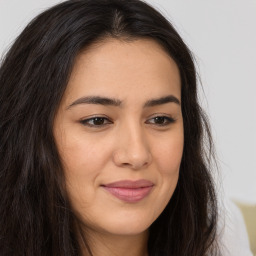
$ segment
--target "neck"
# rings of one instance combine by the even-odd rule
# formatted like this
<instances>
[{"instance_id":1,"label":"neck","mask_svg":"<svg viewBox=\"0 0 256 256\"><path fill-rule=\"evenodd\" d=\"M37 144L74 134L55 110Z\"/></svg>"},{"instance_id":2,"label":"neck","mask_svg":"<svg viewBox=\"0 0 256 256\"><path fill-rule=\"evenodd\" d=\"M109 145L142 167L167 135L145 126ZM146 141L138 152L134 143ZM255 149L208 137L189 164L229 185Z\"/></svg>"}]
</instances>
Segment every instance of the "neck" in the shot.
<instances>
[{"instance_id":1,"label":"neck","mask_svg":"<svg viewBox=\"0 0 256 256\"><path fill-rule=\"evenodd\" d=\"M91 232L87 230L86 233L86 241L89 246L91 252L93 256L121 256L119 255L126 256L148 256L147 250L148 230L140 234L132 235L117 235ZM91 256L91 255L86 247L84 242L82 240L83 256Z\"/></svg>"}]
</instances>

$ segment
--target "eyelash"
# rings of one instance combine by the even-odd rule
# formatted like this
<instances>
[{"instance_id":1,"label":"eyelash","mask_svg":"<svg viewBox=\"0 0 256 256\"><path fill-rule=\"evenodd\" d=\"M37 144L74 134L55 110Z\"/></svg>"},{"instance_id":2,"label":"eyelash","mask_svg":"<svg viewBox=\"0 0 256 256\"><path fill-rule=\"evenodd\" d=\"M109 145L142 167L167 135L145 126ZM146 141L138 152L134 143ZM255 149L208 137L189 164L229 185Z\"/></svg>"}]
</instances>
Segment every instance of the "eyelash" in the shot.
<instances>
[{"instance_id":1,"label":"eyelash","mask_svg":"<svg viewBox=\"0 0 256 256\"><path fill-rule=\"evenodd\" d=\"M100 116L96 116L86 119L80 121L80 122L82 125L94 128L100 128L109 124L110 124L114 123L108 118ZM162 115L158 115L160 116L156 116L149 119L144 123L148 124L152 124L155 125L159 127L164 127L169 125L173 123L175 123L176 120L174 118ZM159 124L150 122L150 120L161 121ZM95 122L99 121L101 123L99 124L92 124L89 122Z\"/></svg>"},{"instance_id":2,"label":"eyelash","mask_svg":"<svg viewBox=\"0 0 256 256\"><path fill-rule=\"evenodd\" d=\"M161 123L159 124L155 123L155 125L160 126L165 126L169 125L173 123L175 123L176 120L174 118L166 116L164 116L158 115L160 116L156 116L152 118L145 122L148 124L150 124L150 122L149 121L153 119L156 121L158 118L158 122L160 119Z\"/></svg>"},{"instance_id":3,"label":"eyelash","mask_svg":"<svg viewBox=\"0 0 256 256\"><path fill-rule=\"evenodd\" d=\"M85 126L99 128L106 125L114 123L108 119L109 118L98 116L96 116L91 118L85 119L80 121L81 124ZM93 122L98 120L97 119L99 120L97 121L103 121L103 122L107 121L107 123L99 124L100 125L92 124L88 123L91 121Z\"/></svg>"}]
</instances>

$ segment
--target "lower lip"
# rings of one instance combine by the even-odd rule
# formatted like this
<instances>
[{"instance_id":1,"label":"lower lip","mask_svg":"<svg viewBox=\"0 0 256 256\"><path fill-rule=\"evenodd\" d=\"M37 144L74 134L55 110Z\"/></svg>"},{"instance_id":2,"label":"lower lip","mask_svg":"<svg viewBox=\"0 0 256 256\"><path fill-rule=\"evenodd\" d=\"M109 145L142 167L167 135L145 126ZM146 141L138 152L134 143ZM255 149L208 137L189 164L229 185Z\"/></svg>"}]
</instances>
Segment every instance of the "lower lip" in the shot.
<instances>
[{"instance_id":1,"label":"lower lip","mask_svg":"<svg viewBox=\"0 0 256 256\"><path fill-rule=\"evenodd\" d=\"M114 196L119 199L126 202L133 203L140 201L146 197L151 191L153 186L138 188L131 188L113 187L107 187L103 186L103 188L109 192Z\"/></svg>"}]
</instances>

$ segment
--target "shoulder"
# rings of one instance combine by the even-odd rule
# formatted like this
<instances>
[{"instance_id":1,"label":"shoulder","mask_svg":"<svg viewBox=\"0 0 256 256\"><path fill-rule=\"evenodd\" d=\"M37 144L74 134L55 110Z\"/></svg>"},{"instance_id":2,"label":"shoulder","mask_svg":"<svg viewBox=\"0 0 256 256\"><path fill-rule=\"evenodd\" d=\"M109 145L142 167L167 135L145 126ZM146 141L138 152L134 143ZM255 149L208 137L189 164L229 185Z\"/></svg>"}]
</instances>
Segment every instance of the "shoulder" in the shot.
<instances>
[{"instance_id":1,"label":"shoulder","mask_svg":"<svg viewBox=\"0 0 256 256\"><path fill-rule=\"evenodd\" d=\"M220 207L219 218L218 224L219 242L221 250L223 256L254 256L250 250L249 240L246 228L242 214L237 206L230 200L225 199Z\"/></svg>"}]
</instances>

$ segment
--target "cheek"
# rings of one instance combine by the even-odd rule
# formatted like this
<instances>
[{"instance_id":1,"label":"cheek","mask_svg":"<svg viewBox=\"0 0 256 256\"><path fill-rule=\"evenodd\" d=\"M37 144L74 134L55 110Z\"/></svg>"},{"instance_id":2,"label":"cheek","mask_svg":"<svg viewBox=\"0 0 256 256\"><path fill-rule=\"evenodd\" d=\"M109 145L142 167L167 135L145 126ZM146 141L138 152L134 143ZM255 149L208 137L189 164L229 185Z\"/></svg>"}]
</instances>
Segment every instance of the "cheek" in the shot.
<instances>
[{"instance_id":1,"label":"cheek","mask_svg":"<svg viewBox=\"0 0 256 256\"><path fill-rule=\"evenodd\" d=\"M154 149L154 154L153 152L154 158L155 158L160 171L161 171L162 175L171 176L176 174L179 170L180 165L182 157L183 151L184 140L182 131L180 131L170 138L165 140L160 143L156 143Z\"/></svg>"},{"instance_id":2,"label":"cheek","mask_svg":"<svg viewBox=\"0 0 256 256\"><path fill-rule=\"evenodd\" d=\"M162 199L162 207L163 209L172 196L178 182L180 165L182 157L183 151L183 134L184 133L180 132L175 134L171 139L167 139L163 142L154 147L154 154L157 167L159 174L158 185L159 183L159 194Z\"/></svg>"},{"instance_id":3,"label":"cheek","mask_svg":"<svg viewBox=\"0 0 256 256\"><path fill-rule=\"evenodd\" d=\"M97 170L99 165L103 164L106 159L107 152L102 144L97 140L95 140L93 136L85 136L84 131L72 129L66 129L65 132L63 130L61 137L58 141L60 142L58 146L59 150L65 169L67 173L73 173L77 175L84 175L88 174L93 173L97 174Z\"/></svg>"},{"instance_id":4,"label":"cheek","mask_svg":"<svg viewBox=\"0 0 256 256\"><path fill-rule=\"evenodd\" d=\"M97 178L100 174L102 168L105 164L104 154L102 150L95 145L88 145L88 143L84 143L80 140L71 140L69 136L69 140L65 142L61 151L60 150L63 164L67 190L73 208L78 214L86 210L90 209L93 205L93 203L96 199L97 194L95 194L95 190L97 186ZM98 155L100 151L102 154Z\"/></svg>"},{"instance_id":5,"label":"cheek","mask_svg":"<svg viewBox=\"0 0 256 256\"><path fill-rule=\"evenodd\" d=\"M77 198L80 202L80 196L86 194L90 194L93 190L94 182L98 174L100 167L101 160L97 154L99 151L97 145L91 144L89 142L84 136L79 135L79 132L69 129L64 130L55 135L58 149L60 155L63 166L66 183L71 199Z\"/></svg>"}]
</instances>

